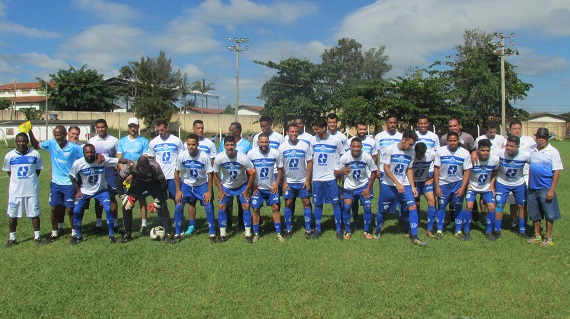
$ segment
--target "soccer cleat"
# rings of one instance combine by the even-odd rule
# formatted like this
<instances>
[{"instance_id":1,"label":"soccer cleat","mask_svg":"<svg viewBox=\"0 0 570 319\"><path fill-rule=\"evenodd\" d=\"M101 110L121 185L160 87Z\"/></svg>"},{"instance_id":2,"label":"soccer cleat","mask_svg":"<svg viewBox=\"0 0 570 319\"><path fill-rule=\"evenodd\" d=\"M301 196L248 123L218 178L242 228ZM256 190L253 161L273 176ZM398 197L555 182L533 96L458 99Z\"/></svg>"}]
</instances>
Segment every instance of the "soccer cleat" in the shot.
<instances>
[{"instance_id":1,"label":"soccer cleat","mask_svg":"<svg viewBox=\"0 0 570 319\"><path fill-rule=\"evenodd\" d=\"M8 241L5 246L5 248L9 248L19 243L14 239L15 240L8 240Z\"/></svg>"},{"instance_id":2,"label":"soccer cleat","mask_svg":"<svg viewBox=\"0 0 570 319\"><path fill-rule=\"evenodd\" d=\"M472 239L470 232L465 232L464 235L464 240L467 241L473 240Z\"/></svg>"},{"instance_id":3,"label":"soccer cleat","mask_svg":"<svg viewBox=\"0 0 570 319\"><path fill-rule=\"evenodd\" d=\"M177 234L175 235L174 236L172 242L174 244L175 244L181 241L182 240L182 236L178 234Z\"/></svg>"},{"instance_id":4,"label":"soccer cleat","mask_svg":"<svg viewBox=\"0 0 570 319\"><path fill-rule=\"evenodd\" d=\"M539 235L537 235L533 237L528 240L527 242L531 244L541 244L542 240L542 237Z\"/></svg>"},{"instance_id":5,"label":"soccer cleat","mask_svg":"<svg viewBox=\"0 0 570 319\"><path fill-rule=\"evenodd\" d=\"M125 243L132 240L131 234L129 233L125 233L122 237L120 243Z\"/></svg>"},{"instance_id":6,"label":"soccer cleat","mask_svg":"<svg viewBox=\"0 0 570 319\"><path fill-rule=\"evenodd\" d=\"M430 238L435 238L436 236L432 233L434 232L428 231L426 232L426 236Z\"/></svg>"},{"instance_id":7,"label":"soccer cleat","mask_svg":"<svg viewBox=\"0 0 570 319\"><path fill-rule=\"evenodd\" d=\"M311 230L307 230L306 229L305 234L306 239L312 239L313 237L313 231Z\"/></svg>"},{"instance_id":8,"label":"soccer cleat","mask_svg":"<svg viewBox=\"0 0 570 319\"><path fill-rule=\"evenodd\" d=\"M369 232L364 232L363 236L367 239L372 240L370 239L374 239L374 236Z\"/></svg>"},{"instance_id":9,"label":"soccer cleat","mask_svg":"<svg viewBox=\"0 0 570 319\"><path fill-rule=\"evenodd\" d=\"M286 230L284 233L284 238L288 240L289 239L292 237L292 231L290 230Z\"/></svg>"},{"instance_id":10,"label":"soccer cleat","mask_svg":"<svg viewBox=\"0 0 570 319\"><path fill-rule=\"evenodd\" d=\"M542 247L546 247L553 246L553 242L551 238L544 237L543 242L542 240L541 245Z\"/></svg>"},{"instance_id":11,"label":"soccer cleat","mask_svg":"<svg viewBox=\"0 0 570 319\"><path fill-rule=\"evenodd\" d=\"M455 232L455 237L460 240L465 240L465 235L460 231L456 233Z\"/></svg>"},{"instance_id":12,"label":"soccer cleat","mask_svg":"<svg viewBox=\"0 0 570 319\"><path fill-rule=\"evenodd\" d=\"M141 226L141 228L139 230L139 234L142 236L144 236L148 234L147 227L148 226Z\"/></svg>"},{"instance_id":13,"label":"soccer cleat","mask_svg":"<svg viewBox=\"0 0 570 319\"><path fill-rule=\"evenodd\" d=\"M212 244L217 243L217 239L216 236L209 236L210 243Z\"/></svg>"},{"instance_id":14,"label":"soccer cleat","mask_svg":"<svg viewBox=\"0 0 570 319\"><path fill-rule=\"evenodd\" d=\"M343 240L343 236L344 238L342 231L338 231L340 232L336 232L336 238L340 240Z\"/></svg>"},{"instance_id":15,"label":"soccer cleat","mask_svg":"<svg viewBox=\"0 0 570 319\"><path fill-rule=\"evenodd\" d=\"M251 236L246 236L245 238L247 243L249 244L253 244L253 237Z\"/></svg>"},{"instance_id":16,"label":"soccer cleat","mask_svg":"<svg viewBox=\"0 0 570 319\"><path fill-rule=\"evenodd\" d=\"M532 238L527 234L525 233L527 232L521 232L517 235L522 239L528 241L530 239Z\"/></svg>"},{"instance_id":17,"label":"soccer cleat","mask_svg":"<svg viewBox=\"0 0 570 319\"><path fill-rule=\"evenodd\" d=\"M78 237L75 235L71 237L70 244L72 245L76 245L84 240L83 239L82 237Z\"/></svg>"},{"instance_id":18,"label":"soccer cleat","mask_svg":"<svg viewBox=\"0 0 570 319\"><path fill-rule=\"evenodd\" d=\"M280 242L284 242L286 240L279 232L276 236L276 237Z\"/></svg>"},{"instance_id":19,"label":"soccer cleat","mask_svg":"<svg viewBox=\"0 0 570 319\"><path fill-rule=\"evenodd\" d=\"M421 247L425 247L427 244L420 239L418 238L413 238L412 241L413 244L416 245L420 246Z\"/></svg>"},{"instance_id":20,"label":"soccer cleat","mask_svg":"<svg viewBox=\"0 0 570 319\"><path fill-rule=\"evenodd\" d=\"M48 242L41 239L41 238L38 238L34 239L34 240L36 244L36 245L41 246L47 244Z\"/></svg>"},{"instance_id":21,"label":"soccer cleat","mask_svg":"<svg viewBox=\"0 0 570 319\"><path fill-rule=\"evenodd\" d=\"M189 226L187 230L184 233L184 235L191 235L194 231L195 230L194 226Z\"/></svg>"},{"instance_id":22,"label":"soccer cleat","mask_svg":"<svg viewBox=\"0 0 570 319\"><path fill-rule=\"evenodd\" d=\"M116 237L114 236L109 236L109 242L112 244L116 243L117 241Z\"/></svg>"},{"instance_id":23,"label":"soccer cleat","mask_svg":"<svg viewBox=\"0 0 570 319\"><path fill-rule=\"evenodd\" d=\"M313 233L313 238L315 239L319 239L322 235L322 233L320 231L316 230Z\"/></svg>"},{"instance_id":24,"label":"soccer cleat","mask_svg":"<svg viewBox=\"0 0 570 319\"><path fill-rule=\"evenodd\" d=\"M58 236L56 236L52 234L52 236L51 234L48 240L50 244L51 243L55 242L58 238Z\"/></svg>"},{"instance_id":25,"label":"soccer cleat","mask_svg":"<svg viewBox=\"0 0 570 319\"><path fill-rule=\"evenodd\" d=\"M345 232L344 237L344 239L350 239L351 237L351 232Z\"/></svg>"},{"instance_id":26,"label":"soccer cleat","mask_svg":"<svg viewBox=\"0 0 570 319\"><path fill-rule=\"evenodd\" d=\"M173 239L173 236L170 234L166 234L165 239L164 238L165 243L170 243L174 244L175 243Z\"/></svg>"},{"instance_id":27,"label":"soccer cleat","mask_svg":"<svg viewBox=\"0 0 570 319\"><path fill-rule=\"evenodd\" d=\"M254 244L255 243L258 241L259 241L259 234L257 233L255 233L252 240Z\"/></svg>"},{"instance_id":28,"label":"soccer cleat","mask_svg":"<svg viewBox=\"0 0 570 319\"><path fill-rule=\"evenodd\" d=\"M518 228L518 223L516 222L512 222L511 225L512 228L514 229Z\"/></svg>"},{"instance_id":29,"label":"soccer cleat","mask_svg":"<svg viewBox=\"0 0 570 319\"><path fill-rule=\"evenodd\" d=\"M493 241L497 240L496 239L492 233L486 233L485 236L488 240Z\"/></svg>"},{"instance_id":30,"label":"soccer cleat","mask_svg":"<svg viewBox=\"0 0 570 319\"><path fill-rule=\"evenodd\" d=\"M501 238L501 231L499 231L495 230L493 234L493 235L497 241L498 240Z\"/></svg>"},{"instance_id":31,"label":"soccer cleat","mask_svg":"<svg viewBox=\"0 0 570 319\"><path fill-rule=\"evenodd\" d=\"M435 237L436 240L442 240L443 238L443 233L441 231L437 231Z\"/></svg>"},{"instance_id":32,"label":"soccer cleat","mask_svg":"<svg viewBox=\"0 0 570 319\"><path fill-rule=\"evenodd\" d=\"M228 240L227 236L220 236L217 240L218 243L222 243L227 241Z\"/></svg>"},{"instance_id":33,"label":"soccer cleat","mask_svg":"<svg viewBox=\"0 0 570 319\"><path fill-rule=\"evenodd\" d=\"M485 225L482 224L481 221L476 221L474 224L474 226L481 230L485 230L486 229Z\"/></svg>"},{"instance_id":34,"label":"soccer cleat","mask_svg":"<svg viewBox=\"0 0 570 319\"><path fill-rule=\"evenodd\" d=\"M378 239L379 239L381 235L381 231L380 230L376 230L375 234L374 234L373 238L377 240Z\"/></svg>"}]
</instances>

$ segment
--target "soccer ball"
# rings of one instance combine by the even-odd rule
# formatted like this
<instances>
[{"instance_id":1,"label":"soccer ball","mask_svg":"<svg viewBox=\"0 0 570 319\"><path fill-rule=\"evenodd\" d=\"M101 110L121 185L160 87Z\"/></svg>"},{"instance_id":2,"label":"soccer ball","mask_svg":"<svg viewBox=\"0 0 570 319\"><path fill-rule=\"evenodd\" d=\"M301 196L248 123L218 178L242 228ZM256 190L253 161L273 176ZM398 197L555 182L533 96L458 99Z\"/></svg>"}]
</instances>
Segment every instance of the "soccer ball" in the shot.
<instances>
[{"instance_id":1,"label":"soccer ball","mask_svg":"<svg viewBox=\"0 0 570 319\"><path fill-rule=\"evenodd\" d=\"M150 232L150 237L152 240L156 240L159 241L164 239L165 235L165 231L163 227L162 226L159 226L152 228Z\"/></svg>"}]
</instances>

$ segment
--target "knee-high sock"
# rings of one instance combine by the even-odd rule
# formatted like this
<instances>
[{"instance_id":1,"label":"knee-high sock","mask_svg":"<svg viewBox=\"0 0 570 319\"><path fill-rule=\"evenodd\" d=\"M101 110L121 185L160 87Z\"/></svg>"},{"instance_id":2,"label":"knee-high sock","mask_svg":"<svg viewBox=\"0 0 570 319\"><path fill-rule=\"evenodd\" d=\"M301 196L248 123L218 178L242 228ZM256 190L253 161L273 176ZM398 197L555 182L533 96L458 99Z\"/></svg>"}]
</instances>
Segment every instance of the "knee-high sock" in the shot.
<instances>
[{"instance_id":1,"label":"knee-high sock","mask_svg":"<svg viewBox=\"0 0 570 319\"><path fill-rule=\"evenodd\" d=\"M438 209L436 212L436 219L437 231L443 231L443 227L445 216L445 208L441 209Z\"/></svg>"},{"instance_id":2,"label":"knee-high sock","mask_svg":"<svg viewBox=\"0 0 570 319\"><path fill-rule=\"evenodd\" d=\"M526 229L526 224L525 219L524 217L520 217L518 218L519 228L519 232L521 233L525 233Z\"/></svg>"},{"instance_id":3,"label":"knee-high sock","mask_svg":"<svg viewBox=\"0 0 570 319\"><path fill-rule=\"evenodd\" d=\"M494 230L497 231L501 231L502 227L502 219L495 219L494 224Z\"/></svg>"},{"instance_id":4,"label":"knee-high sock","mask_svg":"<svg viewBox=\"0 0 570 319\"><path fill-rule=\"evenodd\" d=\"M289 231L292 229L292 217L293 213L291 208L284 207L284 218L286 226L286 230Z\"/></svg>"},{"instance_id":5,"label":"knee-high sock","mask_svg":"<svg viewBox=\"0 0 570 319\"><path fill-rule=\"evenodd\" d=\"M253 225L252 229L253 227L253 233L255 234L259 234L259 232L260 224L253 224L252 227ZM244 226L247 227L248 227L248 226ZM244 224L245 225L245 221Z\"/></svg>"},{"instance_id":6,"label":"knee-high sock","mask_svg":"<svg viewBox=\"0 0 570 319\"><path fill-rule=\"evenodd\" d=\"M312 210L309 206L309 208L303 208L303 212L305 225L305 230L307 231L312 230L311 224L312 220Z\"/></svg>"},{"instance_id":7,"label":"knee-high sock","mask_svg":"<svg viewBox=\"0 0 570 319\"><path fill-rule=\"evenodd\" d=\"M335 222L336 230L336 232L340 232L341 231L342 213L341 207L339 204L335 205L333 203L333 214Z\"/></svg>"},{"instance_id":8,"label":"knee-high sock","mask_svg":"<svg viewBox=\"0 0 570 319\"><path fill-rule=\"evenodd\" d=\"M345 232L351 232L350 222L351 218L351 215L352 205L346 205L345 203L342 216L345 230Z\"/></svg>"},{"instance_id":9,"label":"knee-high sock","mask_svg":"<svg viewBox=\"0 0 570 319\"><path fill-rule=\"evenodd\" d=\"M281 222L275 222L274 225L276 235L281 233Z\"/></svg>"},{"instance_id":10,"label":"knee-high sock","mask_svg":"<svg viewBox=\"0 0 570 319\"><path fill-rule=\"evenodd\" d=\"M376 216L376 232L380 232L384 222L384 216L385 212L378 212Z\"/></svg>"},{"instance_id":11,"label":"knee-high sock","mask_svg":"<svg viewBox=\"0 0 570 319\"><path fill-rule=\"evenodd\" d=\"M73 213L73 221L74 225L73 226L76 232L76 236L79 238L83 237L82 236L82 221L84 213L82 209L81 210L75 211Z\"/></svg>"},{"instance_id":12,"label":"knee-high sock","mask_svg":"<svg viewBox=\"0 0 570 319\"><path fill-rule=\"evenodd\" d=\"M427 213L427 231L433 231L434 221L435 221L436 211L435 206L428 206Z\"/></svg>"},{"instance_id":13,"label":"knee-high sock","mask_svg":"<svg viewBox=\"0 0 570 319\"><path fill-rule=\"evenodd\" d=\"M406 232L410 230L409 227L410 219L409 221L410 212L408 208L406 208L406 209L400 212L399 221L402 222L404 229ZM417 213L417 210L416 211Z\"/></svg>"},{"instance_id":14,"label":"knee-high sock","mask_svg":"<svg viewBox=\"0 0 570 319\"><path fill-rule=\"evenodd\" d=\"M323 206L321 205L319 206L315 206L314 210L315 222L315 229L319 232L321 232L321 226L322 212Z\"/></svg>"},{"instance_id":15,"label":"knee-high sock","mask_svg":"<svg viewBox=\"0 0 570 319\"><path fill-rule=\"evenodd\" d=\"M180 235L181 231L181 227L183 218L184 210L184 206L179 204L176 204L175 207L174 217L175 233L176 235Z\"/></svg>"},{"instance_id":16,"label":"knee-high sock","mask_svg":"<svg viewBox=\"0 0 570 319\"><path fill-rule=\"evenodd\" d=\"M243 212L243 217L244 227L251 227L252 221L252 215L250 210L248 209L244 209Z\"/></svg>"},{"instance_id":17,"label":"knee-high sock","mask_svg":"<svg viewBox=\"0 0 570 319\"><path fill-rule=\"evenodd\" d=\"M490 233L492 232L495 219L495 215L497 213L494 211L488 211L486 215L486 233Z\"/></svg>"},{"instance_id":18,"label":"knee-high sock","mask_svg":"<svg viewBox=\"0 0 570 319\"><path fill-rule=\"evenodd\" d=\"M102 205L106 216L107 224L108 228L109 236L114 236L114 218L112 212L111 207L109 203Z\"/></svg>"},{"instance_id":19,"label":"knee-high sock","mask_svg":"<svg viewBox=\"0 0 570 319\"><path fill-rule=\"evenodd\" d=\"M460 211L456 213L455 222L455 233L461 232L462 230L463 223L464 219L465 210L460 210Z\"/></svg>"},{"instance_id":20,"label":"knee-high sock","mask_svg":"<svg viewBox=\"0 0 570 319\"><path fill-rule=\"evenodd\" d=\"M472 218L473 215L472 211L466 210L465 209L463 217L464 221L463 228L464 228L464 232L470 232L470 225Z\"/></svg>"},{"instance_id":21,"label":"knee-high sock","mask_svg":"<svg viewBox=\"0 0 570 319\"><path fill-rule=\"evenodd\" d=\"M363 215L364 223L364 232L369 232L370 230L370 225L372 218L371 206L364 206L364 211Z\"/></svg>"},{"instance_id":22,"label":"knee-high sock","mask_svg":"<svg viewBox=\"0 0 570 319\"><path fill-rule=\"evenodd\" d=\"M227 215L226 210L218 210L218 219L219 227L222 228L227 228Z\"/></svg>"},{"instance_id":23,"label":"knee-high sock","mask_svg":"<svg viewBox=\"0 0 570 319\"><path fill-rule=\"evenodd\" d=\"M418 231L418 226L419 220L418 211L416 210L409 210L409 217L408 215L409 222L409 226L411 231L411 235L413 239L414 238L417 237Z\"/></svg>"},{"instance_id":24,"label":"knee-high sock","mask_svg":"<svg viewBox=\"0 0 570 319\"><path fill-rule=\"evenodd\" d=\"M205 206L204 207L206 213L206 217L208 225L209 235L211 236L215 235L215 217L213 207L214 206L210 203Z\"/></svg>"}]
</instances>

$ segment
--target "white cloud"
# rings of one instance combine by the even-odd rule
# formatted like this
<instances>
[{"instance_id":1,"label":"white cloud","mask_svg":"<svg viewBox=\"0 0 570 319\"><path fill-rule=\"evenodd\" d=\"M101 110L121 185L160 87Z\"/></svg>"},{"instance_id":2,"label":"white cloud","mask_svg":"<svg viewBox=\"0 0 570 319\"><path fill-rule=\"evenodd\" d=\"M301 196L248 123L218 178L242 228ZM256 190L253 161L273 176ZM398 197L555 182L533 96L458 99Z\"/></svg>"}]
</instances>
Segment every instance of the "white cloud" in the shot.
<instances>
[{"instance_id":1,"label":"white cloud","mask_svg":"<svg viewBox=\"0 0 570 319\"><path fill-rule=\"evenodd\" d=\"M76 0L72 2L74 6L84 11L91 13L96 17L104 21L124 22L126 20L131 20L139 18L141 14L138 10L130 6L113 2L100 0Z\"/></svg>"},{"instance_id":2,"label":"white cloud","mask_svg":"<svg viewBox=\"0 0 570 319\"><path fill-rule=\"evenodd\" d=\"M23 26L19 24L8 22L0 22L0 33L4 35L11 34L16 34L36 38L58 38L61 36L57 33L45 30L34 28L30 28Z\"/></svg>"},{"instance_id":3,"label":"white cloud","mask_svg":"<svg viewBox=\"0 0 570 319\"><path fill-rule=\"evenodd\" d=\"M544 75L551 72L555 72L564 70L568 64L567 60L560 56L538 56L534 55L528 56L523 55L518 59L518 63L514 63L517 65L517 72L526 75L534 76L537 75Z\"/></svg>"},{"instance_id":4,"label":"white cloud","mask_svg":"<svg viewBox=\"0 0 570 319\"><path fill-rule=\"evenodd\" d=\"M191 82L195 81L198 78L202 78L205 74L200 70L198 66L194 64L186 64L184 67L180 68L182 73L187 73L188 77Z\"/></svg>"},{"instance_id":5,"label":"white cloud","mask_svg":"<svg viewBox=\"0 0 570 319\"><path fill-rule=\"evenodd\" d=\"M169 23L165 31L158 35L154 36L152 41L148 41L154 46L166 52L173 52L177 54L187 54L210 51L219 47L219 43L214 38L214 31L206 25L188 18L177 18Z\"/></svg>"}]
</instances>

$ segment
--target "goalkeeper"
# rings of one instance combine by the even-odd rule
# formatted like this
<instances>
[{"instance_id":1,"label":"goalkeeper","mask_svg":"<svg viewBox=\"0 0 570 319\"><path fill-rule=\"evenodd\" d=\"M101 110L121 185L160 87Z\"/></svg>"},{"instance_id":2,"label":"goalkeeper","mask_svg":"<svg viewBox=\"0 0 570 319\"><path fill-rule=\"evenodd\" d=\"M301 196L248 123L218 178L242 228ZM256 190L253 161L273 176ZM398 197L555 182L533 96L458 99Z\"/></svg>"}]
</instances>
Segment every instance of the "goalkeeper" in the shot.
<instances>
[{"instance_id":1,"label":"goalkeeper","mask_svg":"<svg viewBox=\"0 0 570 319\"><path fill-rule=\"evenodd\" d=\"M166 200L167 198L167 186L165 177L158 163L155 161L145 156L141 156L134 165L127 167L119 173L116 179L116 187L123 206L123 220L125 232L121 241L121 244L132 240L132 209L134 204L138 198L142 197L146 191L155 200L148 206L147 210L152 213L156 210L166 234L165 239L166 243L172 243L172 229L170 216ZM131 175L130 187L126 191L122 184L129 175Z\"/></svg>"}]
</instances>

